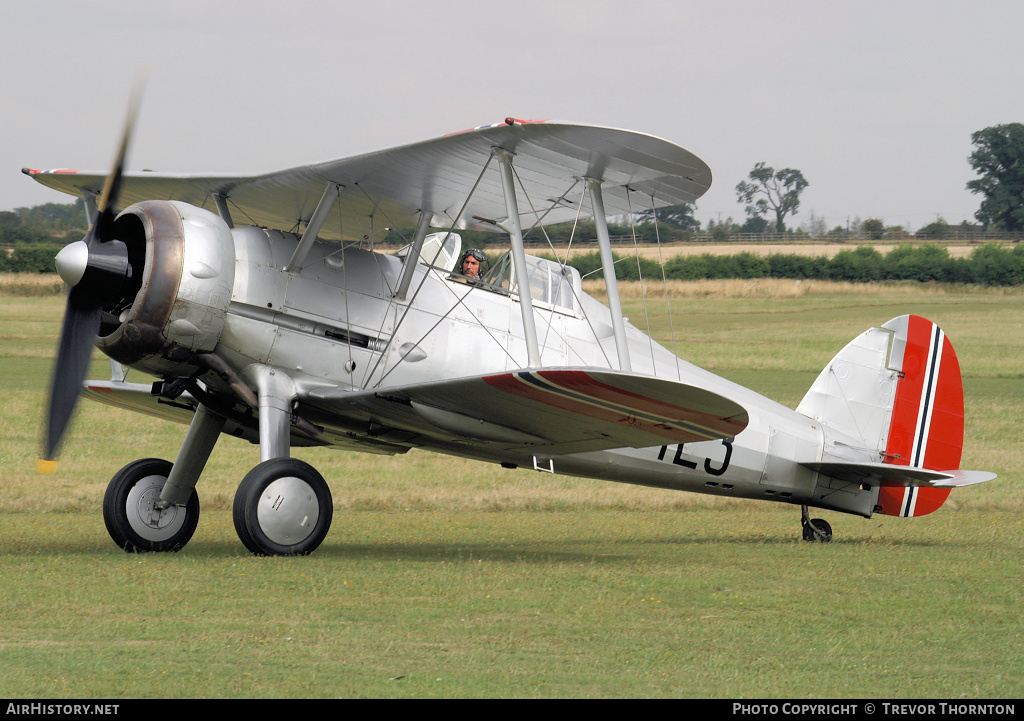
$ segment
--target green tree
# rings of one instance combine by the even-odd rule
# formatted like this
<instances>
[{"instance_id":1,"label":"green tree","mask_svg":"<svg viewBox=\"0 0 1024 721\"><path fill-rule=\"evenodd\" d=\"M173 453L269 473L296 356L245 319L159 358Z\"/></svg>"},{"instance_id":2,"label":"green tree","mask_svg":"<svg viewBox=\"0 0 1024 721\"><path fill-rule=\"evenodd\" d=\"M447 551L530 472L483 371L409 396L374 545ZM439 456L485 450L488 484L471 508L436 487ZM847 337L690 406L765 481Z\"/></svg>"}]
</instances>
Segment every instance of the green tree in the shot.
<instances>
[{"instance_id":1,"label":"green tree","mask_svg":"<svg viewBox=\"0 0 1024 721\"><path fill-rule=\"evenodd\" d=\"M746 233L762 234L768 231L768 221L764 218L758 215L750 215L740 228L739 232Z\"/></svg>"},{"instance_id":2,"label":"green tree","mask_svg":"<svg viewBox=\"0 0 1024 721\"><path fill-rule=\"evenodd\" d=\"M681 203L683 204L666 206L658 209L650 209L639 212L638 216L644 221L657 221L678 229L696 231L700 229L700 222L694 218L695 205L690 203Z\"/></svg>"},{"instance_id":3,"label":"green tree","mask_svg":"<svg viewBox=\"0 0 1024 721\"><path fill-rule=\"evenodd\" d=\"M986 226L996 226L1005 231L1024 231L1024 123L1011 123L986 128L972 134L971 139L975 148L969 159L971 166L981 177L967 182L967 188L973 193L981 193L983 199L975 217Z\"/></svg>"},{"instance_id":4,"label":"green tree","mask_svg":"<svg viewBox=\"0 0 1024 721\"><path fill-rule=\"evenodd\" d=\"M948 223L941 217L934 222L928 224L919 229L915 234L916 238L941 239L947 237L950 233L950 229Z\"/></svg>"},{"instance_id":5,"label":"green tree","mask_svg":"<svg viewBox=\"0 0 1024 721\"><path fill-rule=\"evenodd\" d=\"M866 234L869 239L878 240L882 239L885 231L884 223L881 219L869 218L862 223L861 227L863 232Z\"/></svg>"},{"instance_id":6,"label":"green tree","mask_svg":"<svg viewBox=\"0 0 1024 721\"><path fill-rule=\"evenodd\" d=\"M797 213L800 201L800 195L809 184L800 171L789 168L784 168L777 171L760 161L754 167L748 177L751 182L742 181L735 187L739 201L747 204L746 210L749 216L764 216L774 211L776 222L776 232L785 232L784 220L786 216Z\"/></svg>"}]
</instances>

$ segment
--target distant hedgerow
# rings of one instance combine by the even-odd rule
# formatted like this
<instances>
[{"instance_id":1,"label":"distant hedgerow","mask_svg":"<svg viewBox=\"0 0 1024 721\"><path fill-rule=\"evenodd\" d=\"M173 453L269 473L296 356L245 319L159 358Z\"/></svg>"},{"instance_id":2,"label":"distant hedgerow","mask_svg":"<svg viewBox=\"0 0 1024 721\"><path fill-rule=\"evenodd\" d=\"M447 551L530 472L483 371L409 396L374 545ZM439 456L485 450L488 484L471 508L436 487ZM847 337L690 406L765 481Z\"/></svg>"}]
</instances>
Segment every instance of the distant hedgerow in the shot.
<instances>
[{"instance_id":1,"label":"distant hedgerow","mask_svg":"<svg viewBox=\"0 0 1024 721\"><path fill-rule=\"evenodd\" d=\"M831 258L778 253L764 256L749 252L726 255L675 255L665 261L664 274L667 279L678 280L777 278L806 279L854 282L899 281L966 283L996 286L1024 285L1024 244L1013 245L988 244L977 246L968 258L953 258L944 246L901 244L884 255L872 246L844 249ZM661 279L662 272L658 261L616 255L616 277L621 280L635 280L639 277ZM600 253L592 252L569 259L569 264L578 269L582 275L601 278Z\"/></svg>"}]
</instances>

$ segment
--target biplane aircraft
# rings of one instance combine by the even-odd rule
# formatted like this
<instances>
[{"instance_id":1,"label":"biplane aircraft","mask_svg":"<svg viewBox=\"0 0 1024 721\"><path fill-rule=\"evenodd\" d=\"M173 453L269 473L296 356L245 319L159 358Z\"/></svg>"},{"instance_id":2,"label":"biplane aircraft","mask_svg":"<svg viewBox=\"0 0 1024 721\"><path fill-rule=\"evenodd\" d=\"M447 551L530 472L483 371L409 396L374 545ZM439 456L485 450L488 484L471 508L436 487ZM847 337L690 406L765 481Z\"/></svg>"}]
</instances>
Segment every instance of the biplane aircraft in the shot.
<instances>
[{"instance_id":1,"label":"biplane aircraft","mask_svg":"<svg viewBox=\"0 0 1024 721\"><path fill-rule=\"evenodd\" d=\"M387 150L260 175L124 173L134 114L132 110L111 172L24 169L37 182L84 199L92 226L84 239L62 249L55 263L69 290L49 399L40 469L51 471L78 396L189 425L176 460L141 459L115 473L103 500L104 521L113 540L126 551L175 551L189 542L200 518L196 485L219 436L226 433L258 443L260 462L241 481L233 505L234 524L244 547L261 556L312 553L327 535L333 515L330 487L312 466L291 456L291 447L321 446L388 455L420 448L517 468L801 506L804 540L829 541L830 524L810 517L809 507L860 515L920 516L938 509L953 487L990 480L995 474L959 470L963 433L963 394L957 357L939 327L918 316L901 316L857 336L821 373L795 411L686 362L639 331L622 315L606 217L696 201L712 183L708 165L676 144L635 132L563 122L513 119ZM607 289L607 306L584 293L577 269L525 253L522 229L575 220L593 215ZM460 273L464 229L507 232L511 249L471 278ZM415 227L403 249L390 254L373 249L373 236L384 227ZM84 380L94 345L111 358L112 380ZM127 382L129 367L157 377L156 383Z\"/></svg>"}]
</instances>

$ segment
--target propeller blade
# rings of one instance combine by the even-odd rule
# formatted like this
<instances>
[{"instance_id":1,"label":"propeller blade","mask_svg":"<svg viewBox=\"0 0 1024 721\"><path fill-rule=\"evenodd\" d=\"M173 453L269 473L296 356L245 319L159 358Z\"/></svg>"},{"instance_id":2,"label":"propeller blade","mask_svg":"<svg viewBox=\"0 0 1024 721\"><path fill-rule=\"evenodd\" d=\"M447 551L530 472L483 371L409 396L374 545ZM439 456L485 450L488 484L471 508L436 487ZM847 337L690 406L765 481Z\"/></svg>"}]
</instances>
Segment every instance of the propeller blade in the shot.
<instances>
[{"instance_id":1,"label":"propeller blade","mask_svg":"<svg viewBox=\"0 0 1024 721\"><path fill-rule=\"evenodd\" d=\"M143 86L141 80L133 88L130 98L120 144L113 166L105 181L104 186L97 205L98 213L94 236L99 242L104 242L109 239L109 232L114 219L120 190L123 173L127 158L135 123L141 102Z\"/></svg>"},{"instance_id":2,"label":"propeller blade","mask_svg":"<svg viewBox=\"0 0 1024 721\"><path fill-rule=\"evenodd\" d=\"M100 327L101 307L82 307L69 295L63 322L56 361L53 368L45 428L42 461L54 461L62 438L72 415L88 370L95 341Z\"/></svg>"},{"instance_id":3,"label":"propeller blade","mask_svg":"<svg viewBox=\"0 0 1024 721\"><path fill-rule=\"evenodd\" d=\"M102 288L123 279L131 276L132 271L124 245L112 237L113 224L124 170L142 94L142 83L138 81L132 91L120 144L111 171L106 178L97 208L99 212L95 224L81 241L65 248L56 259L58 272L69 287L68 297L51 382L45 422L42 455L37 464L37 470L42 473L55 472L57 452L73 413L90 365L92 350L99 332L104 298L109 294Z\"/></svg>"}]
</instances>

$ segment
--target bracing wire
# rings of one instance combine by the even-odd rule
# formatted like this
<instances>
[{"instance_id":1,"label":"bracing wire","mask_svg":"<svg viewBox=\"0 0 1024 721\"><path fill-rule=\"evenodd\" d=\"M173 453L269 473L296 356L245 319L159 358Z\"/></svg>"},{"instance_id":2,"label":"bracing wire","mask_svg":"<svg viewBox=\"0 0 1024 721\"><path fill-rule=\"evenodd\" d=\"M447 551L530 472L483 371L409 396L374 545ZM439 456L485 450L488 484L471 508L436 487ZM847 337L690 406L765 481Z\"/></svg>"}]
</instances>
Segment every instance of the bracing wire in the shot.
<instances>
[{"instance_id":1,"label":"bracing wire","mask_svg":"<svg viewBox=\"0 0 1024 721\"><path fill-rule=\"evenodd\" d=\"M667 277L665 269L665 264L658 225L657 210L655 199L652 193L651 198L651 204L659 256L659 262L663 278L663 285L667 312L669 322L673 356L674 355L677 374L677 380L681 380L681 372L674 331L674 327L671 309L671 305L667 283Z\"/></svg>"},{"instance_id":2,"label":"bracing wire","mask_svg":"<svg viewBox=\"0 0 1024 721\"><path fill-rule=\"evenodd\" d=\"M396 323L385 347L381 352L367 377L364 386L368 386L374 373L385 357L399 329L404 322L413 306L418 295L424 286L428 275L424 274L421 278L403 313ZM433 267L443 247L453 232L486 172L493 158L493 153L485 163L464 202L439 246L430 264ZM386 375L382 374L381 381L377 382L377 387ZM422 212L430 212L423 208Z\"/></svg>"},{"instance_id":3,"label":"bracing wire","mask_svg":"<svg viewBox=\"0 0 1024 721\"><path fill-rule=\"evenodd\" d=\"M628 214L630 219L630 228L634 246L634 253L636 258L638 275L641 291L642 305L644 309L644 316L646 325L652 364L652 369L656 373L656 363L655 358L654 343L651 330L650 315L647 304L645 283L640 259L639 246L636 234L635 221L632 209L631 200L631 190L627 185L625 189L626 194Z\"/></svg>"},{"instance_id":4,"label":"bracing wire","mask_svg":"<svg viewBox=\"0 0 1024 721\"><path fill-rule=\"evenodd\" d=\"M577 209L566 250L564 262L559 256L544 226L540 226L550 249L558 262L563 273L568 262L579 221L580 216L588 190L585 186ZM580 308L581 314L597 341L597 345L604 357L606 363L611 367L611 361L599 339L590 318L586 313L582 302L573 285L569 283L571 292L578 308ZM556 199L552 206L530 229L531 230L539 225L543 219L555 207L566 198L566 196L581 182L578 178L563 194ZM538 214L527 191L514 166L513 172L534 214ZM567 348L572 352L572 345L567 343Z\"/></svg>"}]
</instances>

